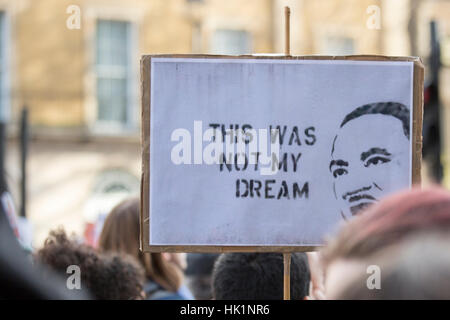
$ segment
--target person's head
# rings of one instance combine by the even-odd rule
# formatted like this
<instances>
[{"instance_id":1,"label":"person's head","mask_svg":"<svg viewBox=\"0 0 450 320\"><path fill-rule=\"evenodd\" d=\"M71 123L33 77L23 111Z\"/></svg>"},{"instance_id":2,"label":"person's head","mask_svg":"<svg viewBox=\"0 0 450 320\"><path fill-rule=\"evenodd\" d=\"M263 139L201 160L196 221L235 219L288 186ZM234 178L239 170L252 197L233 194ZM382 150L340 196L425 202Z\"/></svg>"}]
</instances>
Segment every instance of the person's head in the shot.
<instances>
[{"instance_id":1,"label":"person's head","mask_svg":"<svg viewBox=\"0 0 450 320\"><path fill-rule=\"evenodd\" d=\"M212 283L213 293L213 298L217 300L283 300L283 255L279 253L227 253L220 255L214 266ZM303 253L294 253L291 257L291 300L303 300L308 294L309 290L310 278L309 269L306 255Z\"/></svg>"},{"instance_id":2,"label":"person's head","mask_svg":"<svg viewBox=\"0 0 450 320\"><path fill-rule=\"evenodd\" d=\"M192 293L197 300L208 300L212 299L212 291L211 287L212 275L214 264L219 254L195 253L191 253L187 255L187 268L185 273L186 277L186 283Z\"/></svg>"},{"instance_id":3,"label":"person's head","mask_svg":"<svg viewBox=\"0 0 450 320\"><path fill-rule=\"evenodd\" d=\"M346 115L340 126L339 130L333 141L329 169L333 177L333 190L343 217L347 218L356 214L363 208L379 200L380 197L397 190L399 186L404 187L409 181L408 169L410 146L410 111L404 104L393 102L380 102L361 106Z\"/></svg>"},{"instance_id":4,"label":"person's head","mask_svg":"<svg viewBox=\"0 0 450 320\"><path fill-rule=\"evenodd\" d=\"M116 252L129 254L137 259L144 267L147 279L155 281L165 289L172 292L176 292L182 284L183 278L183 274L178 266L164 258L161 253L143 253L139 247L139 221L140 203L138 198L132 198L122 202L112 209L105 221L99 240L99 249L106 252Z\"/></svg>"},{"instance_id":5,"label":"person's head","mask_svg":"<svg viewBox=\"0 0 450 320\"><path fill-rule=\"evenodd\" d=\"M63 276L51 270L46 266L31 260L28 252L25 252L18 240L8 220L3 205L0 205L0 296L0 300L12 299L31 300L70 300L74 299L79 300L92 299L89 293L78 290L67 290L66 285L67 274Z\"/></svg>"},{"instance_id":6,"label":"person's head","mask_svg":"<svg viewBox=\"0 0 450 320\"><path fill-rule=\"evenodd\" d=\"M73 286L80 285L81 290L86 290L97 299L102 300L122 300L139 299L143 298L144 273L141 266L133 259L129 256L114 254L100 254L93 248L69 238L63 230L57 230L50 233L43 246L35 255L35 260L38 262L48 266L56 272L68 278L68 271L75 276L79 272L80 280L73 279Z\"/></svg>"},{"instance_id":7,"label":"person's head","mask_svg":"<svg viewBox=\"0 0 450 320\"><path fill-rule=\"evenodd\" d=\"M383 200L366 210L364 214L353 219L344 225L335 238L328 242L322 251L325 273L325 288L327 296L335 296L354 276L363 274L367 276L366 270L368 266L373 264L370 257L381 253L394 245L398 245L403 242L424 233L448 233L450 229L450 191L435 187L426 190L414 189L395 194Z\"/></svg>"},{"instance_id":8,"label":"person's head","mask_svg":"<svg viewBox=\"0 0 450 320\"><path fill-rule=\"evenodd\" d=\"M450 299L450 236L437 233L424 233L411 238L406 241L371 256L366 261L371 263L369 275L364 269L347 285L329 299L362 300L374 299L379 300L396 300L400 299L425 300L431 299L433 300Z\"/></svg>"}]
</instances>

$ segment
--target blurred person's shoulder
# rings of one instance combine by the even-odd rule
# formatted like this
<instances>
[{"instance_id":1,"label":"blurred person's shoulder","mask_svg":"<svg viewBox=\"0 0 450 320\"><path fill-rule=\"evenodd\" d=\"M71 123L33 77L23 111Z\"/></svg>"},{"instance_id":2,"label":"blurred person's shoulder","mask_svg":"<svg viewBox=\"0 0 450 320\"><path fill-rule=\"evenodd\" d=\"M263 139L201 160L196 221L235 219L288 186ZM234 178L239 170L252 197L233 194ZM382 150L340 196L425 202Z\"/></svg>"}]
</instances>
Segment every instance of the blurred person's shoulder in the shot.
<instances>
[{"instance_id":1,"label":"blurred person's shoulder","mask_svg":"<svg viewBox=\"0 0 450 320\"><path fill-rule=\"evenodd\" d=\"M153 281L149 281L145 284L144 289L147 301L148 300L185 300L187 299L183 295L178 292L172 292L165 289L155 282Z\"/></svg>"}]
</instances>

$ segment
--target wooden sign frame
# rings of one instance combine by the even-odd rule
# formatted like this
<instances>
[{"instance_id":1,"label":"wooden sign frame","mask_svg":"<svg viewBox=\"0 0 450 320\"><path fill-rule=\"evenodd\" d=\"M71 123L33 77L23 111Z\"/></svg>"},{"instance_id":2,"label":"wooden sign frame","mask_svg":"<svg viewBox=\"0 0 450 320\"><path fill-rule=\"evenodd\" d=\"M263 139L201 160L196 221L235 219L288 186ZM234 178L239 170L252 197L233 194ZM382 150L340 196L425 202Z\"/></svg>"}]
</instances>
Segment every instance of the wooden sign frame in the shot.
<instances>
[{"instance_id":1,"label":"wooden sign frame","mask_svg":"<svg viewBox=\"0 0 450 320\"><path fill-rule=\"evenodd\" d=\"M150 199L149 187L150 183L150 115L151 61L152 57L215 59L256 59L297 60L336 60L371 61L409 61L414 63L413 80L413 111L412 134L412 185L421 185L422 139L423 99L424 67L419 57L393 57L373 55L333 56L268 56L246 55L238 56L178 54L176 55L144 55L141 59L141 149L142 160L140 216L140 247L142 251L149 252L207 252L211 253L234 252L272 252L285 253L314 251L318 247L304 246L224 246L186 245L154 246L149 245L150 231L149 207Z\"/></svg>"}]
</instances>

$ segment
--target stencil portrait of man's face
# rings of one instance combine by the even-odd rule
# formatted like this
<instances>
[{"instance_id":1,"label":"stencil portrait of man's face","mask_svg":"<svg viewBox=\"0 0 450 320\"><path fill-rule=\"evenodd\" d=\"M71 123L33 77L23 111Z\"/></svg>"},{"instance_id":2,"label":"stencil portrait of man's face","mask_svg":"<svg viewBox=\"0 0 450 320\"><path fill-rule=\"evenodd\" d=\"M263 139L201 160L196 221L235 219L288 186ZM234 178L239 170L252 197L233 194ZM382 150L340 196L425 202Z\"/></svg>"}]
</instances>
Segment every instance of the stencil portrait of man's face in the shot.
<instances>
[{"instance_id":1,"label":"stencil portrait of man's face","mask_svg":"<svg viewBox=\"0 0 450 320\"><path fill-rule=\"evenodd\" d=\"M410 158L409 127L409 110L403 105L397 103L390 102L367 105L357 108L345 118L333 142L329 169L333 177L333 190L339 205L342 216L348 218L361 212L362 209L378 201L381 197L401 188L409 178L408 171Z\"/></svg>"}]
</instances>

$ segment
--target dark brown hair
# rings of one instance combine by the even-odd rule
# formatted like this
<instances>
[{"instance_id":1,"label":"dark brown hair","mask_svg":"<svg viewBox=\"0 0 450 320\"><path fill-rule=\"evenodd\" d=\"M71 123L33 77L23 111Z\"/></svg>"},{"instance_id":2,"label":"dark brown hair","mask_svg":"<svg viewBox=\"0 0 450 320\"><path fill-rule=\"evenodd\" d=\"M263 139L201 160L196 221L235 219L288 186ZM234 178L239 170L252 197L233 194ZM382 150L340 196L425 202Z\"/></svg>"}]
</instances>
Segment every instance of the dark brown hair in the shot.
<instances>
[{"instance_id":1,"label":"dark brown hair","mask_svg":"<svg viewBox=\"0 0 450 320\"><path fill-rule=\"evenodd\" d=\"M283 299L283 255L280 253L226 253L219 256L215 263L212 278L212 295L215 300L279 300ZM307 258L305 253L292 253L291 270L290 276L291 280L290 292L292 300L302 300L309 294L310 274Z\"/></svg>"},{"instance_id":2,"label":"dark brown hair","mask_svg":"<svg viewBox=\"0 0 450 320\"><path fill-rule=\"evenodd\" d=\"M89 246L78 242L74 239L70 239L62 229L57 229L59 230L51 231L42 248L38 250L34 257L37 262L44 264L48 266L55 271L66 277L68 268L73 265L78 266L80 270L81 286L82 290L88 289L89 293L97 299L104 300L124 300L144 298L143 295L144 273L142 268L135 260L128 256L116 254L100 254L93 248Z\"/></svg>"},{"instance_id":3,"label":"dark brown hair","mask_svg":"<svg viewBox=\"0 0 450 320\"><path fill-rule=\"evenodd\" d=\"M114 207L106 219L99 240L99 248L104 251L123 252L131 255L137 259L144 267L147 278L154 281L160 285L165 289L172 292L176 292L182 284L183 279L183 275L180 269L164 259L161 253L144 253L139 250L139 210L140 205L138 197L124 201Z\"/></svg>"}]
</instances>

